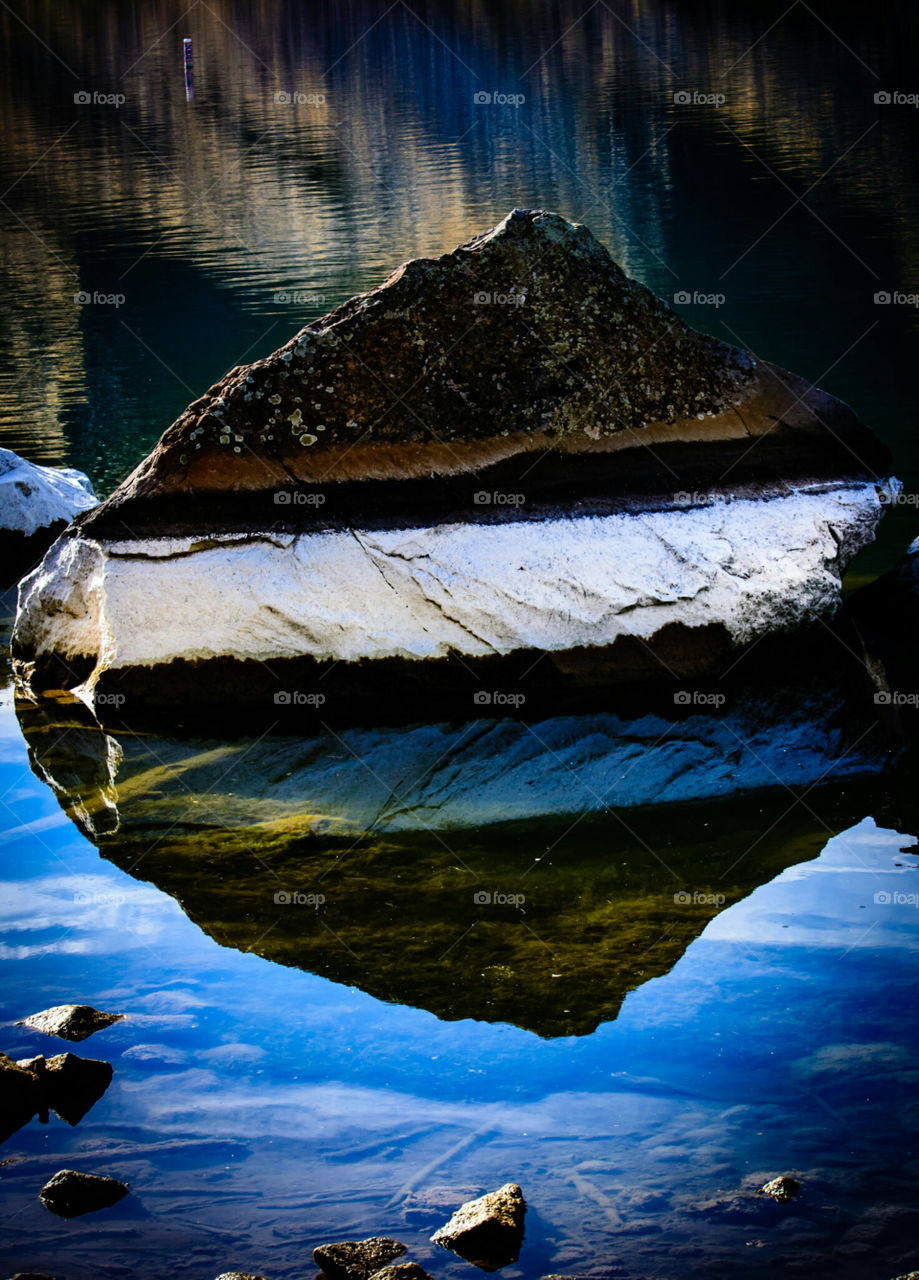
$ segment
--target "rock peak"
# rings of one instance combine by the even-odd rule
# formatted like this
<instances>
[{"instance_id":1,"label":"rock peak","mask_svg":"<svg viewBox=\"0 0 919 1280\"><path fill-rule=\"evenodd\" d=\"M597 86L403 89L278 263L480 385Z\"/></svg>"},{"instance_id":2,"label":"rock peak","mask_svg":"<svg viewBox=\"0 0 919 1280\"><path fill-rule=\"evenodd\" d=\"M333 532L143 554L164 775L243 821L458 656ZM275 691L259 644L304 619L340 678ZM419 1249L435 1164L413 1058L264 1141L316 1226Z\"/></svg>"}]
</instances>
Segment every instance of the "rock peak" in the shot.
<instances>
[{"instance_id":1,"label":"rock peak","mask_svg":"<svg viewBox=\"0 0 919 1280\"><path fill-rule=\"evenodd\" d=\"M658 423L673 424L731 412L749 383L755 363L748 355L691 329L666 303L624 273L588 228L547 210L514 209L496 226L439 258L407 261L382 284L310 323L269 357L231 371L179 418L121 495L269 488L287 480L387 479L460 473L518 452L559 446L570 452Z\"/></svg>"},{"instance_id":2,"label":"rock peak","mask_svg":"<svg viewBox=\"0 0 919 1280\"><path fill-rule=\"evenodd\" d=\"M569 221L559 214L549 210L514 208L496 226L476 237L460 249L471 249L479 247L501 237L513 237L522 241L553 243L568 246L574 253L587 249L602 256L612 264L613 259L601 242L596 238L586 225Z\"/></svg>"}]
</instances>

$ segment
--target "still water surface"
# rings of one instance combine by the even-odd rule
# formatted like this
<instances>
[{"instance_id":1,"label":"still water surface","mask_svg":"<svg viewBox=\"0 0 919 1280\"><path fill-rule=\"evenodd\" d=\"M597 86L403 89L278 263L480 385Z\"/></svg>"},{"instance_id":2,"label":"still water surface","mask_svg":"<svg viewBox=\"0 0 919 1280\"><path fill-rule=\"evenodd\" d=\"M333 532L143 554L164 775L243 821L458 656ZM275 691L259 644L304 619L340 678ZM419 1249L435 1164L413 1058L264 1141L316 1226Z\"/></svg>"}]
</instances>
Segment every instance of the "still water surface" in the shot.
<instances>
[{"instance_id":1,"label":"still water surface","mask_svg":"<svg viewBox=\"0 0 919 1280\"><path fill-rule=\"evenodd\" d=\"M45 740L32 774L9 692L2 705L3 1044L15 1058L65 1047L13 1024L44 1006L80 999L130 1016L77 1049L115 1064L114 1084L78 1127L33 1122L3 1145L3 1266L76 1279L119 1275L211 1277L232 1266L284 1280L310 1274L309 1250L323 1239L392 1233L438 1276L473 1273L426 1241L461 1200L514 1178L529 1199L526 1247L508 1276L893 1275L917 1266L917 869L908 768L814 769L791 795L792 759L756 795L588 814L577 777L558 779L538 817L359 840L323 843L299 820L316 802L307 771L300 805L275 803L284 769L251 741L209 744L123 738L121 765L64 733ZM0 14L9 67L0 85L2 124L0 442L38 460L82 467L105 494L137 463L179 411L234 364L272 351L296 329L416 255L446 252L518 206L546 206L590 225L629 272L675 304L688 321L805 374L850 401L890 445L907 494L919 492L911 378L918 359L916 308L874 294L919 292L913 108L874 102L877 91L916 92L914 12L894 3L867 23L863 7L674 4L340 5L177 3L75 5L27 0ZM35 1199L45 1178L66 1165L125 1178L133 1194L107 1213L65 1223ZM894 561L919 524L908 503L894 510L853 576L864 579ZM743 1192L782 1172L804 1180L802 1198L780 1211ZM187 103L180 75L180 36L196 41L195 101ZM522 908L472 903L479 884L528 899ZM274 902L295 888L326 894L322 907ZM677 779L699 751L685 741L671 761ZM674 102L676 92L724 95L723 104ZM122 104L74 102L79 93L124 94ZM197 814L172 825L180 789ZM476 93L523 95L523 103L475 102ZM76 304L75 293L121 299Z\"/></svg>"}]
</instances>

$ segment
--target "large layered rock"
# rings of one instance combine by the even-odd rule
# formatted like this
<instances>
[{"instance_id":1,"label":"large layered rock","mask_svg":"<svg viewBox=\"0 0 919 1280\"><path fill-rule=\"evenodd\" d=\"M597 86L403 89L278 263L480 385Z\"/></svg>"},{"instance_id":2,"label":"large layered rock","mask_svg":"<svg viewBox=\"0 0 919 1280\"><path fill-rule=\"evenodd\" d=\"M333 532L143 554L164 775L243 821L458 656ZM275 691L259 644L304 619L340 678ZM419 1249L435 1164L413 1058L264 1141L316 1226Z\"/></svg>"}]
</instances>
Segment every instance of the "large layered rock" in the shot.
<instances>
[{"instance_id":1,"label":"large layered rock","mask_svg":"<svg viewBox=\"0 0 919 1280\"><path fill-rule=\"evenodd\" d=\"M470 660L494 673L503 663L548 654L548 666L567 675L616 676L661 657L671 671L690 672L757 638L834 612L846 563L872 537L883 507L888 455L847 406L792 375L691 330L662 301L625 276L587 229L545 212L515 210L499 226L442 258L407 263L381 286L309 325L269 358L232 371L168 428L154 452L104 505L75 523L22 588L13 653L34 688L86 686L130 714L150 702L263 698L311 686L334 666L326 691L359 692L422 669L427 685L467 676Z\"/></svg>"},{"instance_id":2,"label":"large layered rock","mask_svg":"<svg viewBox=\"0 0 919 1280\"><path fill-rule=\"evenodd\" d=\"M43 466L31 463L10 450L0 449L0 585L8 586L33 567L57 536L77 515L97 505L92 486L87 476L74 469Z\"/></svg>"}]
</instances>

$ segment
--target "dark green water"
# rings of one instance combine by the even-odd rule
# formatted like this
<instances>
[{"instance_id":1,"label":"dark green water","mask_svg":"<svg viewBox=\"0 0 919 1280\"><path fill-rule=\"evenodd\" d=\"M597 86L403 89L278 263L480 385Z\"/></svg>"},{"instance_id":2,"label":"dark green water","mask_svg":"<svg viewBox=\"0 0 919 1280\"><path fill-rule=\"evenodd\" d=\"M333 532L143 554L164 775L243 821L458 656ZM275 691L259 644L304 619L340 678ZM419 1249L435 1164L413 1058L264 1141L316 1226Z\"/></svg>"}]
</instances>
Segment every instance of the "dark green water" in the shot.
<instances>
[{"instance_id":1,"label":"dark green water","mask_svg":"<svg viewBox=\"0 0 919 1280\"><path fill-rule=\"evenodd\" d=\"M851 717L794 689L749 710L740 742L703 717L673 745L646 723L556 725L557 771L539 748L490 773L482 757L425 755L422 788L397 736L380 731L374 777L333 793L349 763L347 741L188 740L103 734L68 711L20 711L37 777L8 693L0 722L2 1049L16 1057L68 1047L13 1024L33 1010L76 999L130 1015L76 1050L114 1063L114 1084L78 1127L32 1122L3 1144L0 1184L4 1274L41 1268L63 1280L126 1276L210 1278L233 1266L282 1280L312 1275L311 1248L325 1239L392 1233L438 1278L477 1274L427 1240L461 1200L514 1178L529 1201L525 1250L504 1277L822 1276L883 1279L917 1267L917 868L910 764L893 767L869 706ZM692 323L805 375L851 402L891 447L906 495L852 575L859 580L891 564L918 531L919 467L911 378L917 363L917 306L874 296L919 293L914 106L874 97L919 92L913 7L627 3L450 4L16 3L3 7L0 442L36 460L82 467L105 494L126 475L183 407L234 364L270 352L296 329L416 255L444 253L519 206L546 206L590 225L629 272L675 304ZM46 1177L67 1166L123 1177L133 1193L114 1209L65 1223L35 1199ZM801 1199L780 1209L746 1192L781 1172L803 1179ZM195 38L195 100L185 101L179 40ZM683 93L724 95L721 105L674 101ZM75 102L76 93L124 95L124 102Z\"/></svg>"}]
</instances>

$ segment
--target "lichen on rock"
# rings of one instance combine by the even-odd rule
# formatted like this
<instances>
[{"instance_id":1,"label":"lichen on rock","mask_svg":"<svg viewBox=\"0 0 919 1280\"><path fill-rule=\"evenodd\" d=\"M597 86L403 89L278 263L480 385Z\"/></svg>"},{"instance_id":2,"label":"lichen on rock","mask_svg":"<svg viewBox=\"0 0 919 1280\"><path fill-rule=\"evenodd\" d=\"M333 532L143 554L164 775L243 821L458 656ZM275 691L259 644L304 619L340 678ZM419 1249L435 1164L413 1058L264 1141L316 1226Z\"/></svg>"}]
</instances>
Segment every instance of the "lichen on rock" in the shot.
<instances>
[{"instance_id":1,"label":"lichen on rock","mask_svg":"<svg viewBox=\"0 0 919 1280\"><path fill-rule=\"evenodd\" d=\"M367 1280L398 1257L405 1255L406 1247L401 1242L385 1237L373 1237L360 1241L347 1241L324 1244L313 1249L313 1260L329 1280Z\"/></svg>"},{"instance_id":2,"label":"lichen on rock","mask_svg":"<svg viewBox=\"0 0 919 1280\"><path fill-rule=\"evenodd\" d=\"M225 475L233 453L245 455L244 462L304 475L303 451L321 452L333 458L360 443L363 451L389 446L388 466L395 472L411 463L397 452L440 445L442 466L449 466L449 448L513 436L551 442L577 437L595 440L649 425L722 413L739 400L757 362L743 352L691 329L664 301L625 274L587 228L548 211L515 209L498 226L439 258L408 261L378 287L353 298L300 331L272 356L233 370L186 410L162 440L155 473L160 485L169 473L175 483L207 484L208 472ZM142 469L137 480L144 489L153 476Z\"/></svg>"}]
</instances>

